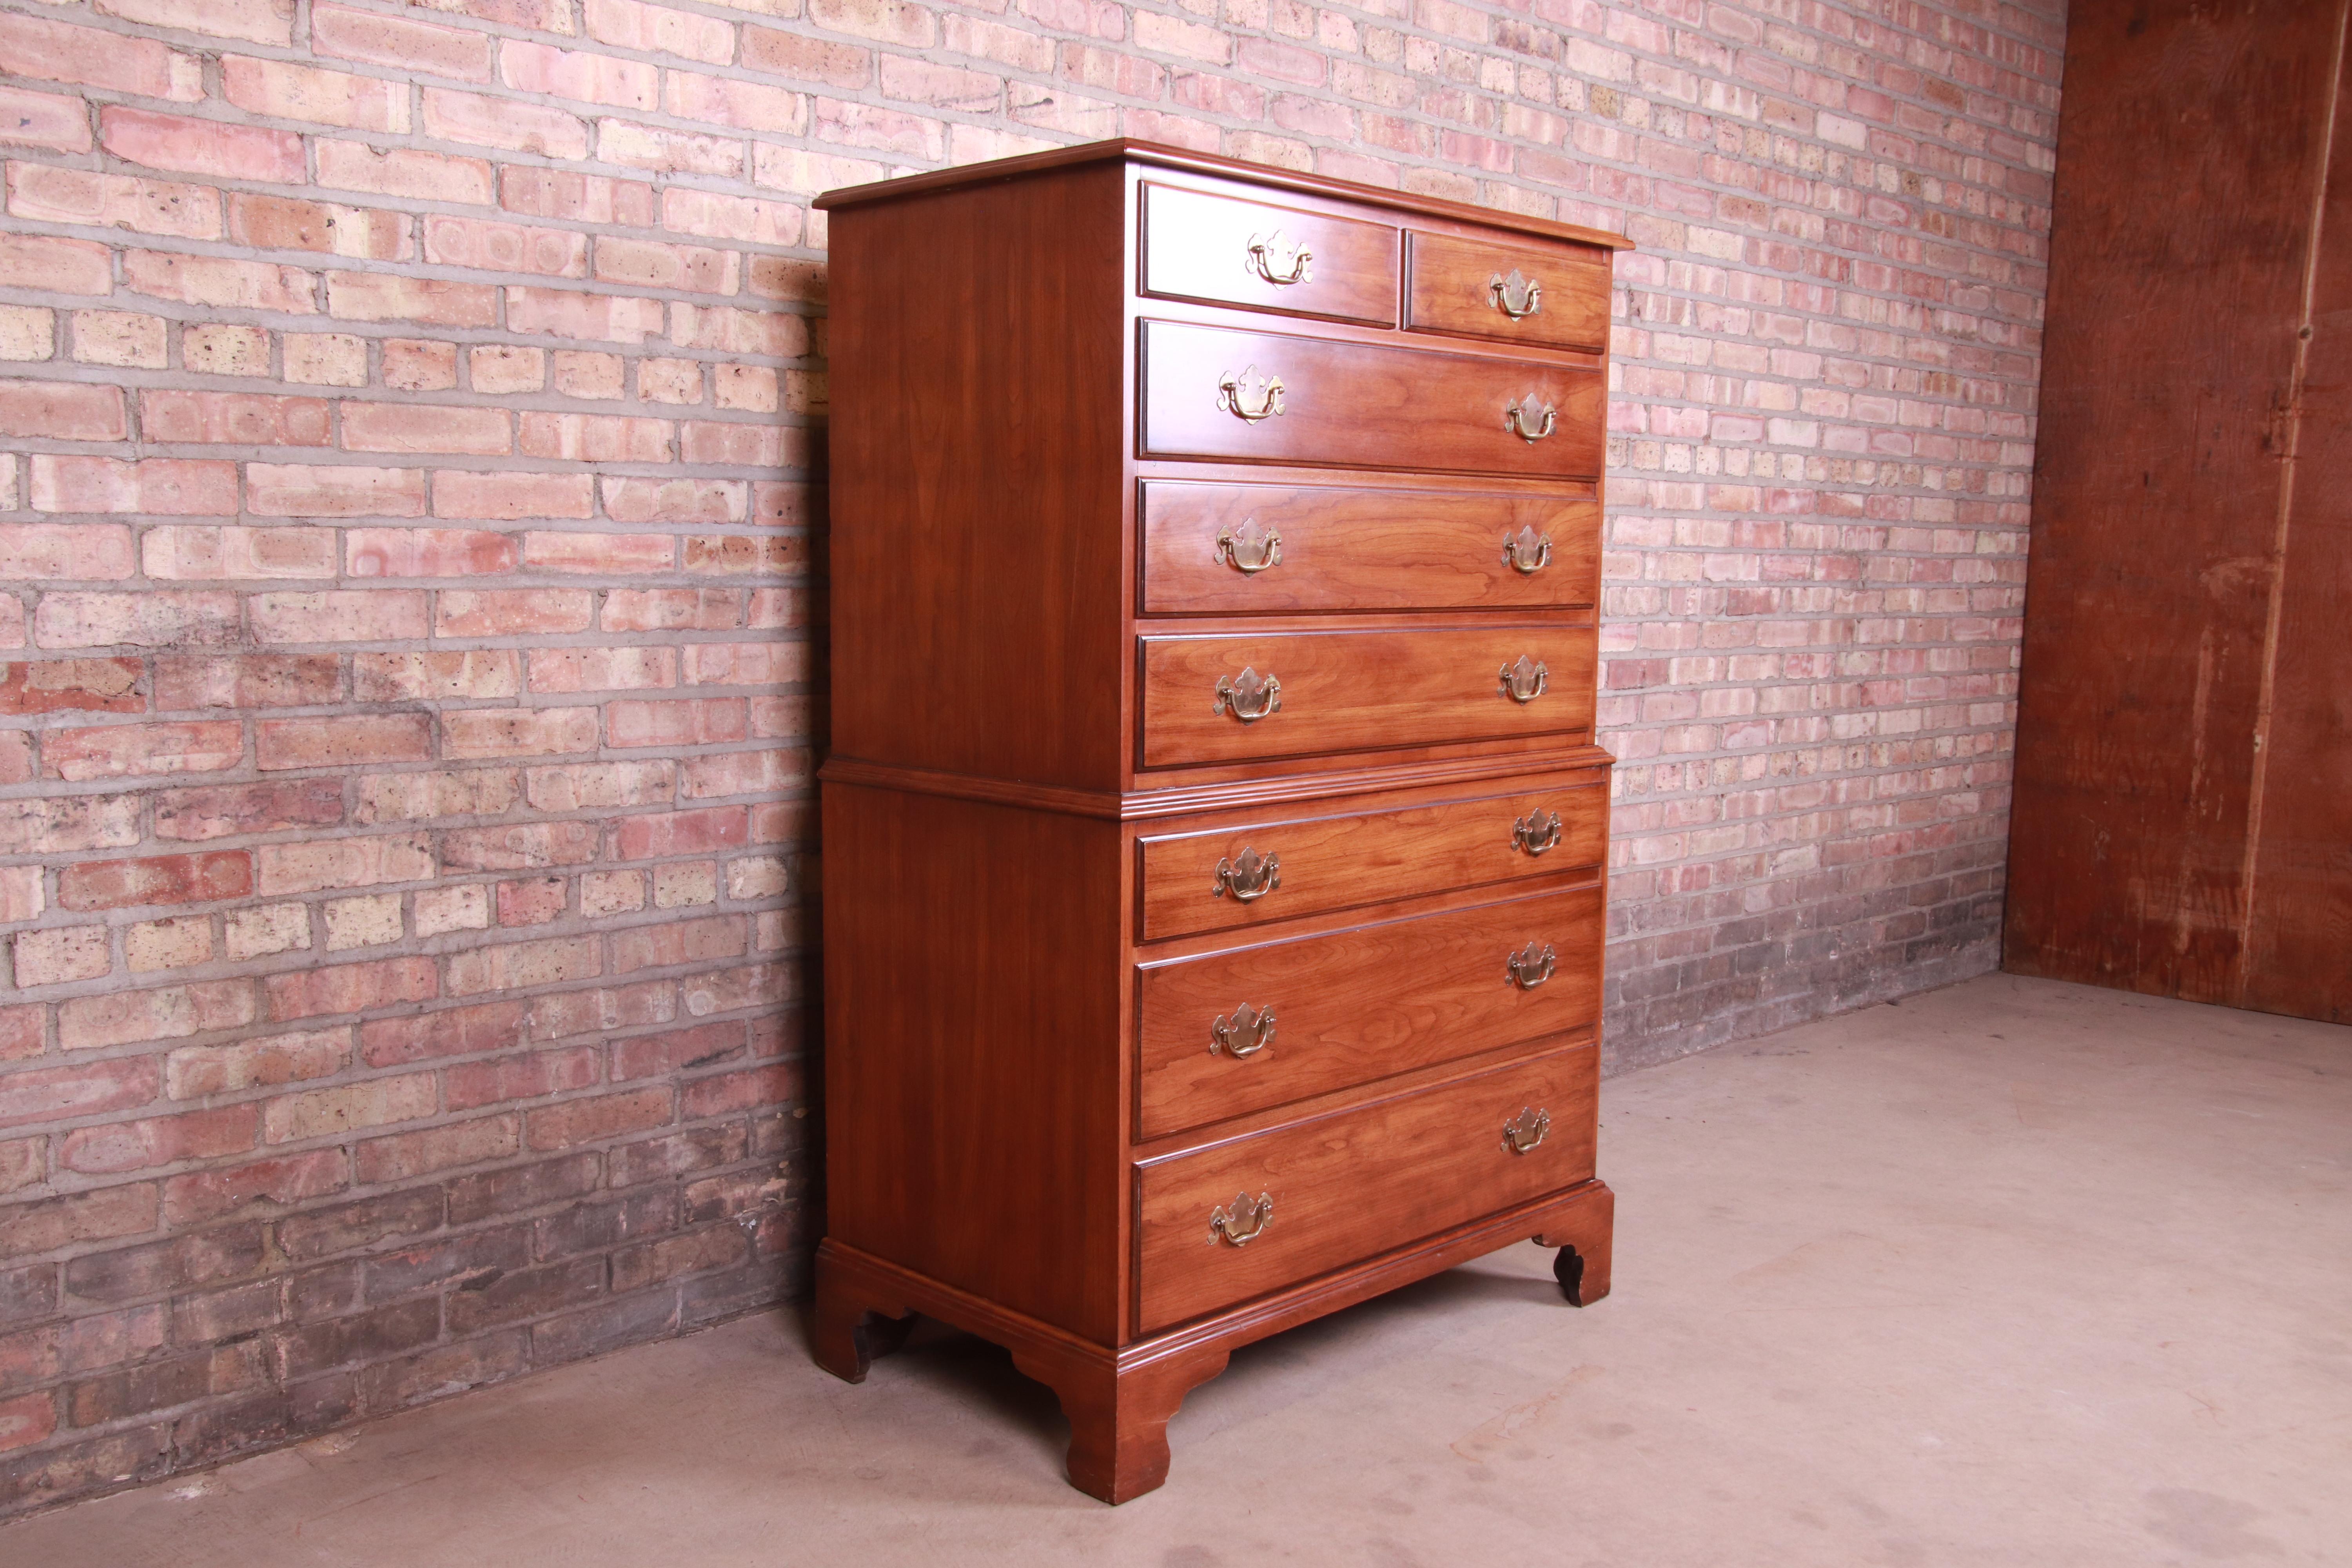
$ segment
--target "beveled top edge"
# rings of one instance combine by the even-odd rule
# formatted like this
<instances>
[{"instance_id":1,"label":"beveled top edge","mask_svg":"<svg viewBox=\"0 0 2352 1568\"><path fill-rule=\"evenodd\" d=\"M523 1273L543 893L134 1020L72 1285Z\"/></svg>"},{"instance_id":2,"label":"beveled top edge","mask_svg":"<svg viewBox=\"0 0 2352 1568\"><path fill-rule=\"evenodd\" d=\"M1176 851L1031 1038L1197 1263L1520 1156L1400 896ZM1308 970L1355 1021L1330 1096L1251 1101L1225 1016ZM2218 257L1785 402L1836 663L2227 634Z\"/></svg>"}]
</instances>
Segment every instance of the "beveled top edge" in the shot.
<instances>
[{"instance_id":1,"label":"beveled top edge","mask_svg":"<svg viewBox=\"0 0 2352 1568\"><path fill-rule=\"evenodd\" d=\"M1365 204L1618 250L1635 248L1631 239L1606 231L1435 197L1420 196L1324 176L1299 173L1146 141L1118 138L835 189L818 196L814 205L823 210L836 210L971 185L1013 179L1092 163L1115 160L1245 179L1265 185L1341 198Z\"/></svg>"}]
</instances>

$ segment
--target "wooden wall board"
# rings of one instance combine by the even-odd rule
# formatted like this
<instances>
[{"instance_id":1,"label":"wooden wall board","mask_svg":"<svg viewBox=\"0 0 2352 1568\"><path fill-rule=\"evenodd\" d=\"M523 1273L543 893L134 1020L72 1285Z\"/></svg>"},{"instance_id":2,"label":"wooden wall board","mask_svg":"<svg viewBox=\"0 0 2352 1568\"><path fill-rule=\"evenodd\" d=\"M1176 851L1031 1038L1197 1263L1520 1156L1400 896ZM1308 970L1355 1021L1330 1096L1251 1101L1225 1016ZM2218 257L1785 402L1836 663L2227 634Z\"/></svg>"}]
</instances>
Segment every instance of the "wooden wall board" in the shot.
<instances>
[{"instance_id":1,"label":"wooden wall board","mask_svg":"<svg viewBox=\"0 0 2352 1568\"><path fill-rule=\"evenodd\" d=\"M2245 965L2264 702L2304 616L2280 614L2305 309L2346 5L2217 5L2180 0L2093 0L2072 12L2054 207L2004 957L2010 970L2203 1000L2261 1005ZM2272 799L2291 821L2325 825L2292 790ZM2312 702L2296 677L2277 690L2299 713ZM2305 916L2284 907L2265 931L2294 929ZM2296 896L2283 874L2264 895Z\"/></svg>"},{"instance_id":2,"label":"wooden wall board","mask_svg":"<svg viewBox=\"0 0 2352 1568\"><path fill-rule=\"evenodd\" d=\"M2249 929L2241 1001L2259 1009L2352 1024L2352 52L2339 67L2326 198L2322 205L2296 405L2290 503L2285 510L2276 633L2271 639L2271 688L2258 762L2254 818L2258 849L2248 897Z\"/></svg>"}]
</instances>

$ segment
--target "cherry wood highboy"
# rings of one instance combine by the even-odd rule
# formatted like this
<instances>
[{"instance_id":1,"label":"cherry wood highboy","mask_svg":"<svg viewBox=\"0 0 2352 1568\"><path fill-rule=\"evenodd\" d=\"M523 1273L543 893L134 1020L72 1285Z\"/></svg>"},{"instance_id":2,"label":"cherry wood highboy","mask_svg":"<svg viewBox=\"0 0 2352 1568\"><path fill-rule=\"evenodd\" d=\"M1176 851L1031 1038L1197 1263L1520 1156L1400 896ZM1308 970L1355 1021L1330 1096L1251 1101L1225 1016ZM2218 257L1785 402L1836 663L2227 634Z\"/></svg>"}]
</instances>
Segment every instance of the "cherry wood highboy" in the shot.
<instances>
[{"instance_id":1,"label":"cherry wood highboy","mask_svg":"<svg viewBox=\"0 0 2352 1568\"><path fill-rule=\"evenodd\" d=\"M1594 1171L1608 767L1592 736L1612 235L1136 142L1109 142L832 192L832 753L823 771L828 1232L818 1257L817 1358L849 1381L915 1311L1000 1342L1064 1403L1073 1484L1115 1503L1161 1484L1170 1415L1239 1345L1517 1240L1552 1245L1570 1300L1607 1291L1612 1199Z\"/></svg>"}]
</instances>

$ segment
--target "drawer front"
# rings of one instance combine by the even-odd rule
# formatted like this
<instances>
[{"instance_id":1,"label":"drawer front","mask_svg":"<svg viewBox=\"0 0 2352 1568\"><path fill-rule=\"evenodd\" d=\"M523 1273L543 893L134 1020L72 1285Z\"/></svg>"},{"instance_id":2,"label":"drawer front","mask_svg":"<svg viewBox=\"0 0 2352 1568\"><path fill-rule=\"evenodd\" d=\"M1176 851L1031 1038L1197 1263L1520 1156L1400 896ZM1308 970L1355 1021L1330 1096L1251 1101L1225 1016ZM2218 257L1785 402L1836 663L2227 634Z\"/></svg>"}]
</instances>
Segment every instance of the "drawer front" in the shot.
<instances>
[{"instance_id":1,"label":"drawer front","mask_svg":"<svg viewBox=\"0 0 2352 1568\"><path fill-rule=\"evenodd\" d=\"M1398 319L1399 230L1392 226L1288 209L1148 183L1143 188L1144 292L1388 326Z\"/></svg>"},{"instance_id":2,"label":"drawer front","mask_svg":"<svg viewBox=\"0 0 2352 1568\"><path fill-rule=\"evenodd\" d=\"M1600 865L1606 848L1607 799L1603 781L1589 773L1544 790L1444 802L1375 813L1293 817L1141 839L1141 937L1147 941L1250 926L1420 894L1501 883ZM1247 868L1265 864L1273 869L1255 877Z\"/></svg>"},{"instance_id":3,"label":"drawer front","mask_svg":"<svg viewBox=\"0 0 2352 1568\"><path fill-rule=\"evenodd\" d=\"M1602 461L1605 390L1600 373L1578 367L1153 321L1144 323L1143 455L1543 477L1597 478ZM1522 421L1527 436L1516 433L1510 420Z\"/></svg>"},{"instance_id":4,"label":"drawer front","mask_svg":"<svg viewBox=\"0 0 2352 1568\"><path fill-rule=\"evenodd\" d=\"M1595 886L1139 966L1138 1072L1140 1135L1152 1138L1467 1056L1592 1025L1598 1019L1603 894ZM1524 989L1511 965L1525 954L1519 972L1536 984Z\"/></svg>"},{"instance_id":5,"label":"drawer front","mask_svg":"<svg viewBox=\"0 0 2352 1568\"><path fill-rule=\"evenodd\" d=\"M1590 607L1597 593L1600 506L1587 498L1317 487L1150 481L1142 486L1143 606L1147 615L1444 608Z\"/></svg>"},{"instance_id":6,"label":"drawer front","mask_svg":"<svg viewBox=\"0 0 2352 1568\"><path fill-rule=\"evenodd\" d=\"M1146 1333L1287 1286L1590 1179L1593 1173L1598 1051L1588 1046L1526 1061L1410 1096L1276 1130L1146 1166L1139 1172L1139 1313ZM1525 1110L1547 1112L1549 1131L1526 1154L1507 1147L1505 1127ZM1211 1226L1216 1212L1246 1211L1229 1228L1250 1238L1235 1247Z\"/></svg>"},{"instance_id":7,"label":"drawer front","mask_svg":"<svg viewBox=\"0 0 2352 1568\"><path fill-rule=\"evenodd\" d=\"M1158 767L1496 739L1589 733L1593 720L1595 639L1591 627L1516 626L1493 628L1147 637L1141 639L1142 765ZM1506 689L1505 668L1532 672L1518 689L1531 693L1524 703Z\"/></svg>"},{"instance_id":8,"label":"drawer front","mask_svg":"<svg viewBox=\"0 0 2352 1568\"><path fill-rule=\"evenodd\" d=\"M1407 325L1411 330L1471 336L1541 346L1601 352L1607 347L1612 275L1607 251L1533 250L1417 232L1410 237Z\"/></svg>"}]
</instances>

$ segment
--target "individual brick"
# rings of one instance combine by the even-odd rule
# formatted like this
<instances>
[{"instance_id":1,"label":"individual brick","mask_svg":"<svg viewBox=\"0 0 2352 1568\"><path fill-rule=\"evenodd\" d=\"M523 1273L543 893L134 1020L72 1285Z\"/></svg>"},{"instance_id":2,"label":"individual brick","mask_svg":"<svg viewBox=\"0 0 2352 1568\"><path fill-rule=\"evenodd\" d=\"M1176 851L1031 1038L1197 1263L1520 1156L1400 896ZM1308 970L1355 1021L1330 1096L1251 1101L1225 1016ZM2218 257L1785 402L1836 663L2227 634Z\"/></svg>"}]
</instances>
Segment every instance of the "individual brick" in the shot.
<instances>
[{"instance_id":1,"label":"individual brick","mask_svg":"<svg viewBox=\"0 0 2352 1568\"><path fill-rule=\"evenodd\" d=\"M218 981L75 998L58 1005L58 1043L68 1051L178 1038L250 1024L256 1016L252 986L246 981Z\"/></svg>"},{"instance_id":2,"label":"individual brick","mask_svg":"<svg viewBox=\"0 0 2352 1568\"><path fill-rule=\"evenodd\" d=\"M287 333L281 339L285 379L292 384L353 387L367 384L367 353L364 340L346 334L316 334Z\"/></svg>"},{"instance_id":3,"label":"individual brick","mask_svg":"<svg viewBox=\"0 0 2352 1568\"><path fill-rule=\"evenodd\" d=\"M380 370L385 385L403 391L439 391L453 388L457 383L457 358L455 343L425 340L391 339L382 343Z\"/></svg>"},{"instance_id":4,"label":"individual brick","mask_svg":"<svg viewBox=\"0 0 2352 1568\"><path fill-rule=\"evenodd\" d=\"M225 921L228 956L238 961L309 947L310 932L309 906L299 903L279 903L231 911Z\"/></svg>"},{"instance_id":5,"label":"individual brick","mask_svg":"<svg viewBox=\"0 0 2352 1568\"><path fill-rule=\"evenodd\" d=\"M490 80L492 39L486 34L386 14L321 4L313 7L310 20L312 46L317 54L430 75L478 82Z\"/></svg>"},{"instance_id":6,"label":"individual brick","mask_svg":"<svg viewBox=\"0 0 2352 1568\"><path fill-rule=\"evenodd\" d=\"M379 208L361 207L262 194L233 193L228 196L227 228L231 241L258 249L291 249L374 260L404 260L410 254L412 220L404 214ZM342 316L352 312L332 308L335 289L330 281L331 310ZM402 280L386 277L386 286Z\"/></svg>"},{"instance_id":7,"label":"individual brick","mask_svg":"<svg viewBox=\"0 0 2352 1568\"><path fill-rule=\"evenodd\" d=\"M286 1022L334 1014L361 1012L389 1005L428 1000L439 994L439 981L432 961L421 958L393 958L268 976L263 982L267 1008L272 1020Z\"/></svg>"},{"instance_id":8,"label":"individual brick","mask_svg":"<svg viewBox=\"0 0 2352 1568\"><path fill-rule=\"evenodd\" d=\"M366 131L405 134L411 128L408 89L405 81L321 69L295 62L228 55L221 61L224 95L232 103L257 115Z\"/></svg>"},{"instance_id":9,"label":"individual brick","mask_svg":"<svg viewBox=\"0 0 2352 1568\"><path fill-rule=\"evenodd\" d=\"M164 1091L172 1100L187 1100L251 1089L274 1087L331 1076L341 1070L351 1059L350 1030L343 1028L292 1032L209 1046L179 1047L169 1053L165 1066Z\"/></svg>"},{"instance_id":10,"label":"individual brick","mask_svg":"<svg viewBox=\"0 0 2352 1568\"><path fill-rule=\"evenodd\" d=\"M111 941L107 928L88 926L22 931L13 940L13 981L21 989L99 978L111 969Z\"/></svg>"},{"instance_id":11,"label":"individual brick","mask_svg":"<svg viewBox=\"0 0 2352 1568\"><path fill-rule=\"evenodd\" d=\"M294 132L140 109L125 104L107 104L100 111L100 142L109 153L131 163L211 178L278 184L300 184L308 178L300 137Z\"/></svg>"},{"instance_id":12,"label":"individual brick","mask_svg":"<svg viewBox=\"0 0 2352 1568\"><path fill-rule=\"evenodd\" d=\"M236 721L189 721L94 726L54 731L45 738L42 749L43 774L68 782L222 771L238 766L244 756L243 730Z\"/></svg>"},{"instance_id":13,"label":"individual brick","mask_svg":"<svg viewBox=\"0 0 2352 1568\"><path fill-rule=\"evenodd\" d=\"M197 1226L238 1214L282 1210L343 1191L350 1184L348 1156L343 1149L334 1148L247 1163L236 1166L173 1175L164 1183L163 1216L173 1226ZM238 1108L251 1115L253 1107Z\"/></svg>"},{"instance_id":14,"label":"individual brick","mask_svg":"<svg viewBox=\"0 0 2352 1568\"><path fill-rule=\"evenodd\" d=\"M254 1148L258 1117L254 1106L243 1105L77 1129L60 1140L58 1162L63 1168L86 1175L121 1174L150 1168L244 1152Z\"/></svg>"},{"instance_id":15,"label":"individual brick","mask_svg":"<svg viewBox=\"0 0 2352 1568\"><path fill-rule=\"evenodd\" d=\"M139 906L204 902L244 897L253 890L252 858L245 851L222 851L125 860L79 861L58 868L58 906L80 912Z\"/></svg>"}]
</instances>

